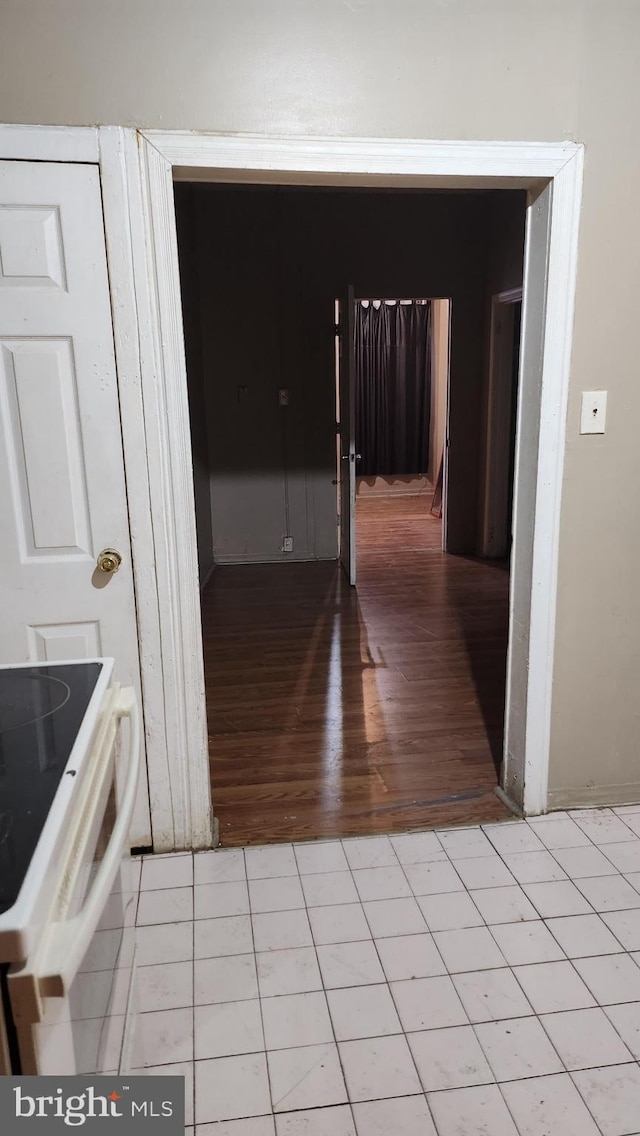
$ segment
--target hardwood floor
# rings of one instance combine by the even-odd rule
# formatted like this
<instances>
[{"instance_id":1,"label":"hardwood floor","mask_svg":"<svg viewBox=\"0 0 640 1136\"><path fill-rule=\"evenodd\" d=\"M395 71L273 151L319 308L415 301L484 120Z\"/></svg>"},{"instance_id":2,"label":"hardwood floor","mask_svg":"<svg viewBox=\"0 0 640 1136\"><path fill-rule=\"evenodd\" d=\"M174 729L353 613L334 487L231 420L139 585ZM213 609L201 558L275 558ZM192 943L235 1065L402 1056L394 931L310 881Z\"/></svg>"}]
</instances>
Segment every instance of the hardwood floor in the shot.
<instances>
[{"instance_id":1,"label":"hardwood floor","mask_svg":"<svg viewBox=\"0 0 640 1136\"><path fill-rule=\"evenodd\" d=\"M440 522L430 516L427 496L358 501L358 587L352 590L335 562L218 567L203 597L203 623L213 797L222 843L228 845L395 831L500 819L509 815L494 793L502 739L507 626L508 573L492 563L442 555L440 548Z\"/></svg>"},{"instance_id":2,"label":"hardwood floor","mask_svg":"<svg viewBox=\"0 0 640 1136\"><path fill-rule=\"evenodd\" d=\"M390 551L401 552L442 551L442 522L430 513L433 493L422 493L414 496L358 497L356 518L358 565L361 574L366 573L368 560L377 554Z\"/></svg>"}]
</instances>

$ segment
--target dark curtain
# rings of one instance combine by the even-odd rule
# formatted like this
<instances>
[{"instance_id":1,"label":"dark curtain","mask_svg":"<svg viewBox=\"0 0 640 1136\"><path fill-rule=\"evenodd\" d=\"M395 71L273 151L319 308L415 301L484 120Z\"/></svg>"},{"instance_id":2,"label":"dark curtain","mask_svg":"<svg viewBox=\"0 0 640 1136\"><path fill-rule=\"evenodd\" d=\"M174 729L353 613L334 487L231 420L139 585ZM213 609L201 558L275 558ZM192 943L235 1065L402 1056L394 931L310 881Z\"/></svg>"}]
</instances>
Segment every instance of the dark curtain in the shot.
<instances>
[{"instance_id":1,"label":"dark curtain","mask_svg":"<svg viewBox=\"0 0 640 1136\"><path fill-rule=\"evenodd\" d=\"M359 301L355 304L356 448L361 457L356 471L362 476L424 474L428 468L429 430L431 395L430 360L430 303L364 305Z\"/></svg>"}]
</instances>

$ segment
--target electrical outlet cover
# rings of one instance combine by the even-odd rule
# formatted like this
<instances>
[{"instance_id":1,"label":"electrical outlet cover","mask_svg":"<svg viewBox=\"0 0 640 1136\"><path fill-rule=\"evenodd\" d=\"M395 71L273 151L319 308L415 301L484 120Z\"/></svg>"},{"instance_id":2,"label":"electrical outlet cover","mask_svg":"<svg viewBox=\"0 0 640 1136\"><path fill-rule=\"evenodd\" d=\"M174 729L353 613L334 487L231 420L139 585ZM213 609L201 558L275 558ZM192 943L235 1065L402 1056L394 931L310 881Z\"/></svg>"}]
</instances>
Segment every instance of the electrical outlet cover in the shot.
<instances>
[{"instance_id":1,"label":"electrical outlet cover","mask_svg":"<svg viewBox=\"0 0 640 1136\"><path fill-rule=\"evenodd\" d=\"M582 396L580 428L580 434L603 434L605 430L607 395L607 391L583 391Z\"/></svg>"}]
</instances>

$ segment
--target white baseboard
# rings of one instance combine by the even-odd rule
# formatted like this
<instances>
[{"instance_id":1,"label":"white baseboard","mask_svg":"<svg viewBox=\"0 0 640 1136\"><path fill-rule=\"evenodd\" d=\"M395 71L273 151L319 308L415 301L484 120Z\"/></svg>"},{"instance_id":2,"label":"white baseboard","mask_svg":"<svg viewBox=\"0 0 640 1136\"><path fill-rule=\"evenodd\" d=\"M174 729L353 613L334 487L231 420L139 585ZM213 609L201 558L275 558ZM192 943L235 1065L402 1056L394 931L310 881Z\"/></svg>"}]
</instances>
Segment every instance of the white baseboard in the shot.
<instances>
[{"instance_id":1,"label":"white baseboard","mask_svg":"<svg viewBox=\"0 0 640 1136\"><path fill-rule=\"evenodd\" d=\"M357 496L361 498L399 496L412 496L433 493L433 487L425 475L402 475L385 477L379 476L369 478L361 477L357 478Z\"/></svg>"},{"instance_id":2,"label":"white baseboard","mask_svg":"<svg viewBox=\"0 0 640 1136\"><path fill-rule=\"evenodd\" d=\"M324 562L337 561L337 555L333 556L320 557L308 555L304 556L289 553L270 556L263 554L247 554L242 556L234 554L222 554L216 553L215 562L216 566L221 566L249 564L303 563Z\"/></svg>"}]
</instances>

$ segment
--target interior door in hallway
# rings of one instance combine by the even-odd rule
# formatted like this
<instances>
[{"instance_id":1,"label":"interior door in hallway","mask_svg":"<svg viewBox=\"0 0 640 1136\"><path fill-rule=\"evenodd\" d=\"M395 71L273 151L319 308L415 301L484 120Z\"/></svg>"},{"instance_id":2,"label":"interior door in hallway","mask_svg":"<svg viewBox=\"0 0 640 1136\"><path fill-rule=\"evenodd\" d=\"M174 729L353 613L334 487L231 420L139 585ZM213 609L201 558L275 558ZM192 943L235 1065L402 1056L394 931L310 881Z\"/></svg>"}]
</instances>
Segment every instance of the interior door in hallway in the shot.
<instances>
[{"instance_id":1,"label":"interior door in hallway","mask_svg":"<svg viewBox=\"0 0 640 1136\"><path fill-rule=\"evenodd\" d=\"M118 681L139 687L139 664L130 541L99 174L97 166L3 160L0 166L0 480L4 490L0 495L0 568L4 593L0 661L9 663L114 656ZM151 843L146 772L139 791L133 836L135 844ZM114 549L122 559L117 571L100 570L98 563L104 549ZM114 567L114 558L103 562L103 568Z\"/></svg>"},{"instance_id":2,"label":"interior door in hallway","mask_svg":"<svg viewBox=\"0 0 640 1136\"><path fill-rule=\"evenodd\" d=\"M351 586L356 584L356 547L355 524L356 487L355 402L355 350L354 327L354 288L349 286L339 300L339 345L338 368L340 459L340 559Z\"/></svg>"}]
</instances>

